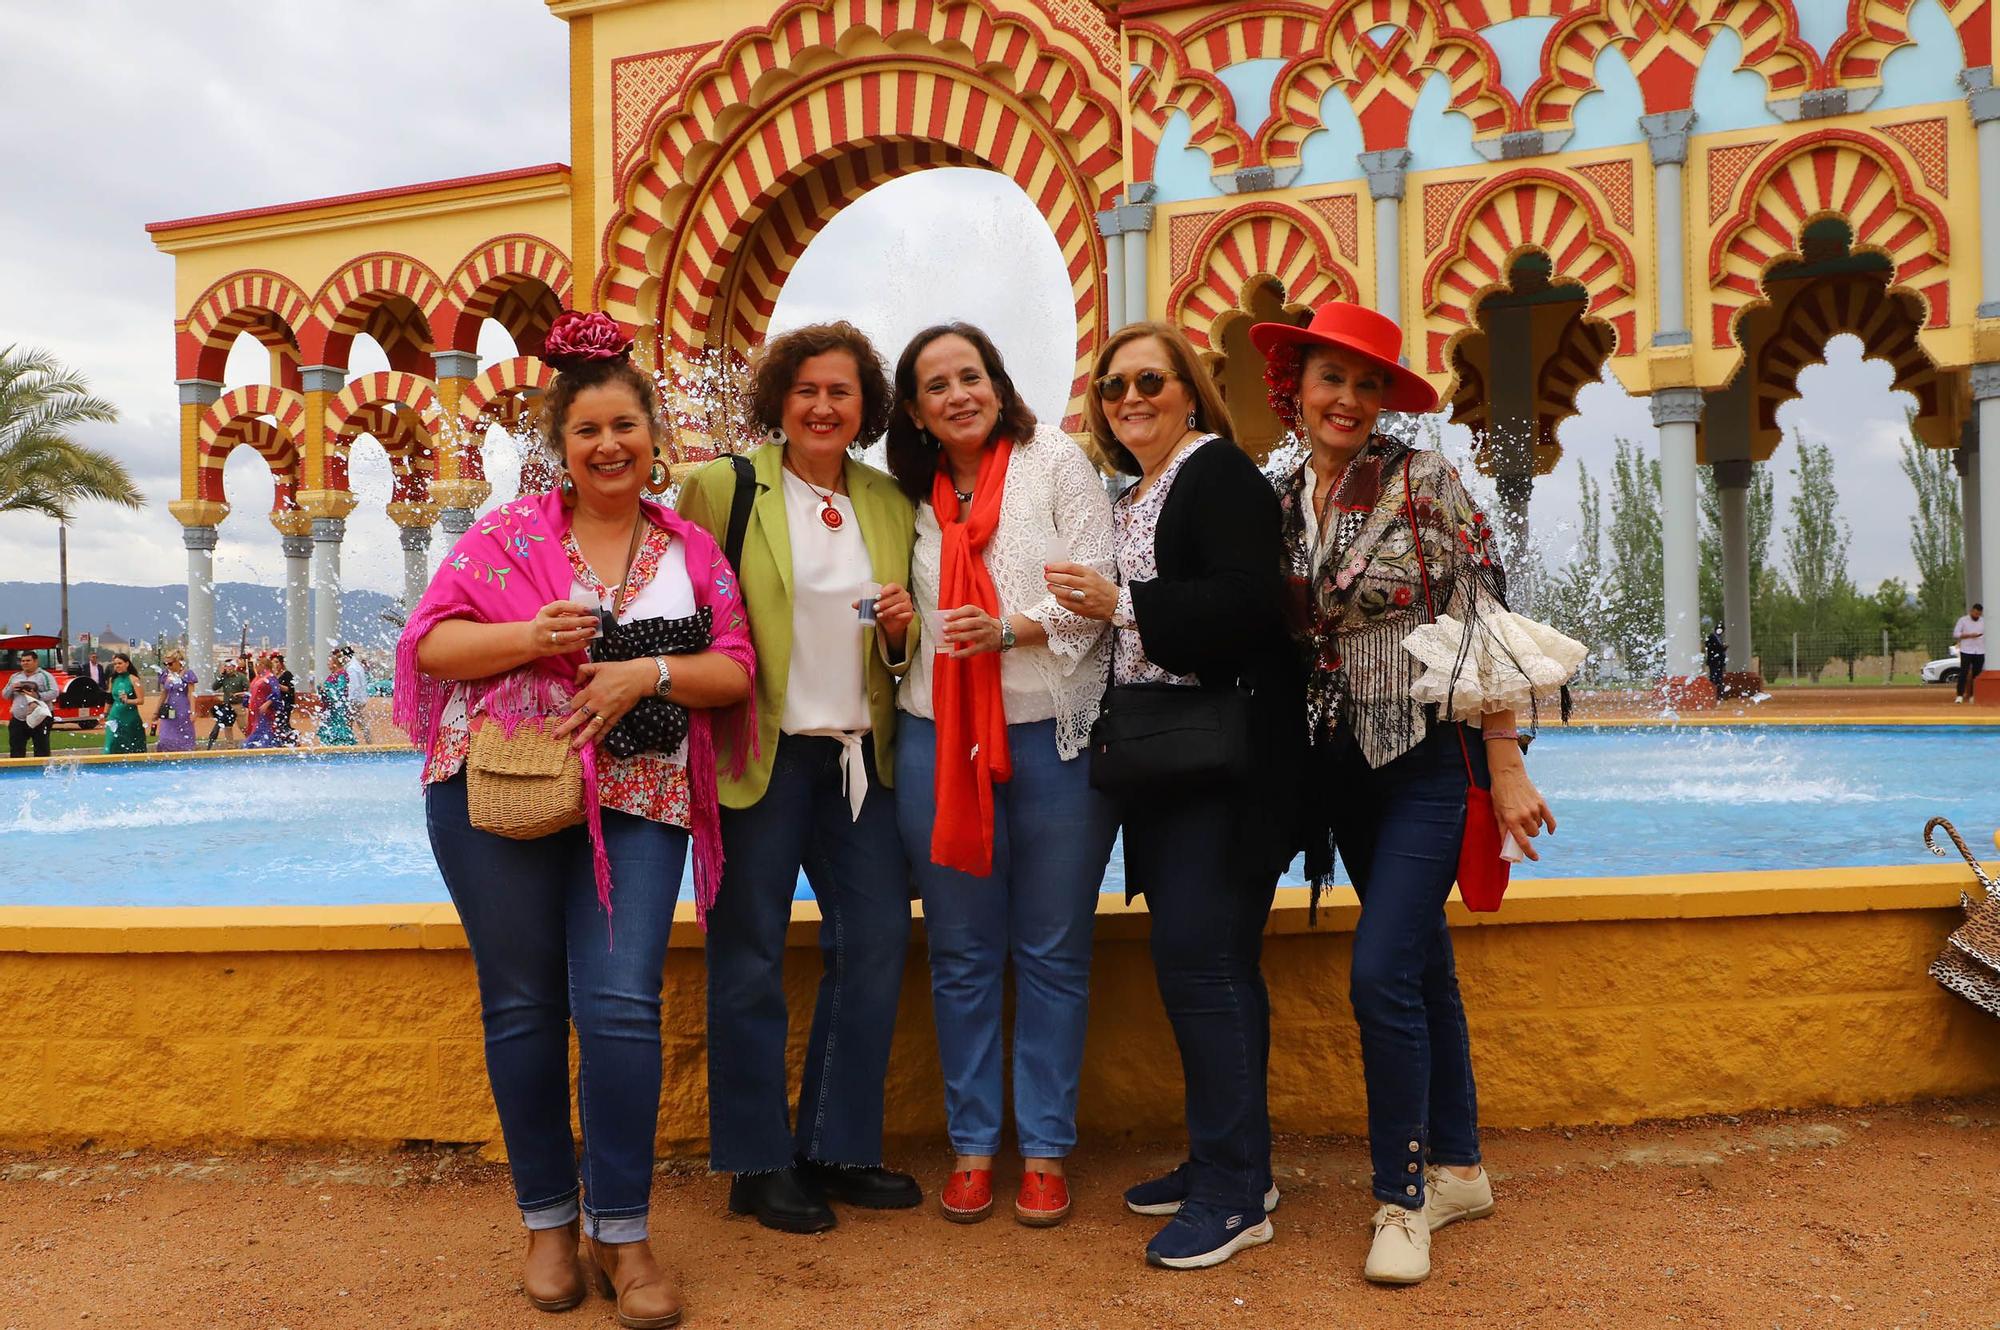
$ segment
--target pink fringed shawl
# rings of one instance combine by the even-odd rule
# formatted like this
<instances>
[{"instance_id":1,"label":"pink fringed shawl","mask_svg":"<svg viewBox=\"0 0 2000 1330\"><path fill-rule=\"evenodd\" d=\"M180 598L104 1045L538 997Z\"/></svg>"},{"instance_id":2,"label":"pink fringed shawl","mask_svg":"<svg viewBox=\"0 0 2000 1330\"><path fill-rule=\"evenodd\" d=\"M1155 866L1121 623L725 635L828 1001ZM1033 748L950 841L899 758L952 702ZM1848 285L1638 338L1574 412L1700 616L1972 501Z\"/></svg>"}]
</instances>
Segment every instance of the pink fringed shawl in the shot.
<instances>
[{"instance_id":1,"label":"pink fringed shawl","mask_svg":"<svg viewBox=\"0 0 2000 1330\"><path fill-rule=\"evenodd\" d=\"M509 734L525 719L565 713L578 667L588 659L584 650L543 658L502 675L460 683L427 675L417 665L417 645L438 622L460 618L489 623L530 621L544 604L569 597L573 573L561 543L569 527L569 514L554 494L522 497L482 517L452 547L404 629L398 645L392 717L428 759L440 735L442 719L454 685L464 688L468 714L502 725ZM714 726L729 723L741 728L734 750L739 768L755 734L754 698L727 710L691 709L688 761L696 905L703 922L722 881L722 861ZM754 678L755 658L737 578L711 535L667 508L642 500L647 518L681 543L696 605L711 609L712 649L728 657ZM588 824L599 900L611 911L611 875L602 835L594 744L582 750Z\"/></svg>"}]
</instances>

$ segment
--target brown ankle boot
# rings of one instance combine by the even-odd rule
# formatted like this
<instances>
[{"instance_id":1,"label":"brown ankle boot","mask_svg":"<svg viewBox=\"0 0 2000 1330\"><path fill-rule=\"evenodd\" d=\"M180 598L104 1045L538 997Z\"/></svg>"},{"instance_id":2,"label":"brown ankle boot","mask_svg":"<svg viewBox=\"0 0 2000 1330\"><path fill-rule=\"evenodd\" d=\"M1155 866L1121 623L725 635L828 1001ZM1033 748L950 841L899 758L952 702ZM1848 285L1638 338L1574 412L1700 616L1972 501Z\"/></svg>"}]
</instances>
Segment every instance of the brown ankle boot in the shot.
<instances>
[{"instance_id":1,"label":"brown ankle boot","mask_svg":"<svg viewBox=\"0 0 2000 1330\"><path fill-rule=\"evenodd\" d=\"M601 1243L593 1238L589 1244L591 1269L601 1294L615 1301L617 1321L630 1330L660 1330L680 1323L683 1305L673 1280L658 1266L647 1241L622 1244Z\"/></svg>"},{"instance_id":2,"label":"brown ankle boot","mask_svg":"<svg viewBox=\"0 0 2000 1330\"><path fill-rule=\"evenodd\" d=\"M524 1292L533 1306L544 1312L561 1312L574 1308L585 1299L587 1287L578 1249L578 1224L575 1220L558 1228L530 1231L522 1279Z\"/></svg>"}]
</instances>

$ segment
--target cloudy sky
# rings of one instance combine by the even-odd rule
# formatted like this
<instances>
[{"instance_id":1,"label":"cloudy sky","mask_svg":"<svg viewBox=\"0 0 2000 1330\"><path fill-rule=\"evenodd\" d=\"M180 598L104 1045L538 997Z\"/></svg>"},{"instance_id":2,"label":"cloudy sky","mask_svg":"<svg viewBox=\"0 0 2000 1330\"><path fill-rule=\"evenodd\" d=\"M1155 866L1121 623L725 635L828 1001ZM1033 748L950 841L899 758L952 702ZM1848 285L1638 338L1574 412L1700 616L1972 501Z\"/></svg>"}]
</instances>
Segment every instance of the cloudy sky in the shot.
<instances>
[{"instance_id":1,"label":"cloudy sky","mask_svg":"<svg viewBox=\"0 0 2000 1330\"><path fill-rule=\"evenodd\" d=\"M123 417L84 436L122 457L152 500L143 515L89 507L71 532L71 578L147 585L183 581L186 559L165 502L178 494L171 259L152 249L145 222L567 159L565 32L539 0L490 0L452 5L343 0L337 15L302 0L219 0L163 6L78 0L59 6L0 0L0 176L9 186L0 214L0 342L43 346L86 375ZM840 313L866 327L891 353L912 330L941 317L966 317L990 327L1036 408L1058 416L1071 369L1066 284L1052 238L1012 183L983 173L932 172L888 185L835 219L804 258L778 308L779 325ZM1862 585L1913 573L1907 547L1908 489L1895 464L1904 400L1887 394L1887 367L1858 361L1852 340L1834 344L1831 365L1805 374L1806 398L1786 408L1785 423L1805 437L1832 443L1853 537L1853 572ZM1564 462L1538 485L1531 518L1557 556L1570 547L1579 464L1604 477L1616 436L1656 445L1645 404L1610 385L1585 390L1583 414L1563 427ZM215 560L218 579L282 583L276 537L262 517L270 492L256 457L239 448L225 473L235 507ZM391 591L400 585L400 556L385 514L389 470L378 452L362 450L353 471L365 507L349 520L347 583ZM38 517L0 515L0 580L53 581L57 573L55 530ZM232 358L231 384L263 378L253 356ZM1775 460L1780 505L1789 491L1789 446ZM355 371L380 368L358 347Z\"/></svg>"}]
</instances>

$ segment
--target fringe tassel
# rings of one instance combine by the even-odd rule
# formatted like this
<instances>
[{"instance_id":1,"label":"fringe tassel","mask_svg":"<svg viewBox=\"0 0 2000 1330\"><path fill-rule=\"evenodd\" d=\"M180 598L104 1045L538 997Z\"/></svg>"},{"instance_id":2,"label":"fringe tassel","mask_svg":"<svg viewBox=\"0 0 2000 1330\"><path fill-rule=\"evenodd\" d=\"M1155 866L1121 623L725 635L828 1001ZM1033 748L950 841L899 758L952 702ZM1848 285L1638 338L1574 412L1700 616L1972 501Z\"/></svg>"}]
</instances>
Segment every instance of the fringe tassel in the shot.
<instances>
[{"instance_id":1,"label":"fringe tassel","mask_svg":"<svg viewBox=\"0 0 2000 1330\"><path fill-rule=\"evenodd\" d=\"M607 917L607 950L615 944L610 923L612 914L612 867L604 843L602 813L598 794L599 788L595 744L586 744L581 751L586 809L586 821L591 848L597 898Z\"/></svg>"}]
</instances>

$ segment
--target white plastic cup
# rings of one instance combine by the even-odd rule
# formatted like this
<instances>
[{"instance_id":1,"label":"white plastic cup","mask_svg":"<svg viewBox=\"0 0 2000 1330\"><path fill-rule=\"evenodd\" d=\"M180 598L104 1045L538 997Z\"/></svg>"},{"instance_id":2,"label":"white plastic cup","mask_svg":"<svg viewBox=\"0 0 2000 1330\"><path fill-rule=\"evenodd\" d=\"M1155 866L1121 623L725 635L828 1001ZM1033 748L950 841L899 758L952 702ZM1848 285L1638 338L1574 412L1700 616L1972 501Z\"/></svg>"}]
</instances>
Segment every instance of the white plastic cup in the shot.
<instances>
[{"instance_id":1,"label":"white plastic cup","mask_svg":"<svg viewBox=\"0 0 2000 1330\"><path fill-rule=\"evenodd\" d=\"M1053 533L1046 538L1043 554L1044 566L1070 562L1071 552L1069 541L1061 533Z\"/></svg>"},{"instance_id":2,"label":"white plastic cup","mask_svg":"<svg viewBox=\"0 0 2000 1330\"><path fill-rule=\"evenodd\" d=\"M951 647L945 636L945 623L942 611L932 607L920 607L923 625L923 635L930 640L934 654L949 654Z\"/></svg>"},{"instance_id":3,"label":"white plastic cup","mask_svg":"<svg viewBox=\"0 0 2000 1330\"><path fill-rule=\"evenodd\" d=\"M876 611L876 603L882 589L880 584L871 581L863 585L858 602L858 616L861 623L874 626L877 622Z\"/></svg>"}]
</instances>

